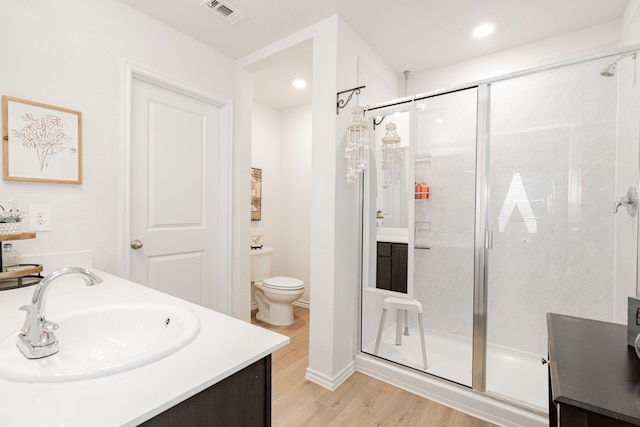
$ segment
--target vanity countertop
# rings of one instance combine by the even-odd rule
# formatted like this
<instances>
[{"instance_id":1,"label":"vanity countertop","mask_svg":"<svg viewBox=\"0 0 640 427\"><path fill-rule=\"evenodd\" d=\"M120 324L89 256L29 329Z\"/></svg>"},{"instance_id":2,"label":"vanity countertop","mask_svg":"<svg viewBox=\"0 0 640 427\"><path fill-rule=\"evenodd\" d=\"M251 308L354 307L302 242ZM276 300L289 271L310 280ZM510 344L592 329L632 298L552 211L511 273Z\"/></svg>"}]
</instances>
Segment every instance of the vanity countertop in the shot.
<instances>
[{"instance_id":1,"label":"vanity countertop","mask_svg":"<svg viewBox=\"0 0 640 427\"><path fill-rule=\"evenodd\" d=\"M376 232L376 239L378 242L395 243L408 243L408 228L397 228L381 227L377 227Z\"/></svg>"},{"instance_id":2,"label":"vanity countertop","mask_svg":"<svg viewBox=\"0 0 640 427\"><path fill-rule=\"evenodd\" d=\"M200 318L200 332L192 342L172 355L143 367L101 378L72 382L31 384L0 380L0 426L135 426L145 421L252 364L287 344L290 338L231 317L94 269L105 281L97 286L85 286L81 279L72 276L60 277L48 291L46 306L46 318L55 322L57 316L93 307L124 303L166 303L188 308ZM0 292L0 339L17 334L24 321L25 312L17 310L22 306L30 303L34 287L27 287Z\"/></svg>"}]
</instances>

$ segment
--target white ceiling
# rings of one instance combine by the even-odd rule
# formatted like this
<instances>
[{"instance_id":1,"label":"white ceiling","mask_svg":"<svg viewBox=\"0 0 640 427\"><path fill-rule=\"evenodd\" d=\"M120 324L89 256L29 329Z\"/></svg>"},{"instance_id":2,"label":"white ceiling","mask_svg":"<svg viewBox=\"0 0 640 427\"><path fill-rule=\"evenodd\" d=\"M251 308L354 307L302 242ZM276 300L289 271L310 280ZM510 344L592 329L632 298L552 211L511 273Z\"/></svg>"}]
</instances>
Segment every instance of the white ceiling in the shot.
<instances>
[{"instance_id":1,"label":"white ceiling","mask_svg":"<svg viewBox=\"0 0 640 427\"><path fill-rule=\"evenodd\" d=\"M232 25L218 14L203 7L200 0L119 0L124 3L190 36L235 59L256 51L292 33L307 27L337 13L357 33L401 76L403 70L410 70L415 73L477 57L621 18L629 0L340 0L220 0L226 5L245 14L246 18ZM280 55L278 59L254 73L254 93L257 100L280 109L306 102L310 98L298 95L290 99L286 92L291 92L289 79L305 73L311 78L311 44L305 44ZM470 32L477 24L490 22L496 25L495 33L484 39L473 39Z\"/></svg>"}]
</instances>

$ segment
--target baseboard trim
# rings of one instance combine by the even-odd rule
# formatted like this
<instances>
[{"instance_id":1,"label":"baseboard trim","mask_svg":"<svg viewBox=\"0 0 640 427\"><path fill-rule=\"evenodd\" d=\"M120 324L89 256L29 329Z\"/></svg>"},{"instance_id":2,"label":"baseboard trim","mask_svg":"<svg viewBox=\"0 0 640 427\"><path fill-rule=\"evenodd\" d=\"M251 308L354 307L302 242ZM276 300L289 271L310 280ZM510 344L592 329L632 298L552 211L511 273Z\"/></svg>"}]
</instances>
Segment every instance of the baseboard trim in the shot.
<instances>
[{"instance_id":1,"label":"baseboard trim","mask_svg":"<svg viewBox=\"0 0 640 427\"><path fill-rule=\"evenodd\" d=\"M308 309L310 309L310 302L301 300L300 299L294 302L293 301L293 305L302 307Z\"/></svg>"},{"instance_id":2,"label":"baseboard trim","mask_svg":"<svg viewBox=\"0 0 640 427\"><path fill-rule=\"evenodd\" d=\"M365 354L357 354L355 361L357 371L412 393L483 420L505 427L518 426L542 427L548 425L548 419L543 416L505 403L465 387L460 386L406 369Z\"/></svg>"},{"instance_id":3,"label":"baseboard trim","mask_svg":"<svg viewBox=\"0 0 640 427\"><path fill-rule=\"evenodd\" d=\"M304 378L331 391L334 391L356 371L356 365L354 361L353 361L343 369L334 377L329 377L314 370L308 367Z\"/></svg>"},{"instance_id":4,"label":"baseboard trim","mask_svg":"<svg viewBox=\"0 0 640 427\"><path fill-rule=\"evenodd\" d=\"M308 309L310 309L310 303L306 301L296 300L298 301L293 302L292 305L299 306ZM251 311L256 310L258 309L258 305L257 302L252 302L251 307Z\"/></svg>"}]
</instances>

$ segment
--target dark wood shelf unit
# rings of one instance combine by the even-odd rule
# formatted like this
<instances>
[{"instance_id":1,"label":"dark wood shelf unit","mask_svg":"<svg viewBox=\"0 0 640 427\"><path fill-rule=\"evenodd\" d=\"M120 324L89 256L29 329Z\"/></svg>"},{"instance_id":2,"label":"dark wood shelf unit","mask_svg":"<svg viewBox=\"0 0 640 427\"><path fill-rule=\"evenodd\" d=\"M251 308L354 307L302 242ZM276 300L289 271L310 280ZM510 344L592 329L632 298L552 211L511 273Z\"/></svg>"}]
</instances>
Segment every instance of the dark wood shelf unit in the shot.
<instances>
[{"instance_id":1,"label":"dark wood shelf unit","mask_svg":"<svg viewBox=\"0 0 640 427\"><path fill-rule=\"evenodd\" d=\"M640 361L633 348L627 345L627 325L617 324L551 313L547 313L549 348L549 426L602 426L611 427L640 425Z\"/></svg>"}]
</instances>

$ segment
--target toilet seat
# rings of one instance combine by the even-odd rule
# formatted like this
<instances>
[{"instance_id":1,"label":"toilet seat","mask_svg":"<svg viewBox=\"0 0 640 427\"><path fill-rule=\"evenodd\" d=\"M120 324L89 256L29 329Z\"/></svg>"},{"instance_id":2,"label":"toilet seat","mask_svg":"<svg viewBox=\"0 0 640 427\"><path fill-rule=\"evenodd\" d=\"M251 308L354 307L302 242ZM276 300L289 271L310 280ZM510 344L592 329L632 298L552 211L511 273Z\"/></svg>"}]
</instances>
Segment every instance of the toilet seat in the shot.
<instances>
[{"instance_id":1,"label":"toilet seat","mask_svg":"<svg viewBox=\"0 0 640 427\"><path fill-rule=\"evenodd\" d=\"M289 277L278 276L276 277L268 278L262 281L262 284L265 288L270 289L282 291L296 291L304 289L304 284L301 280Z\"/></svg>"}]
</instances>

